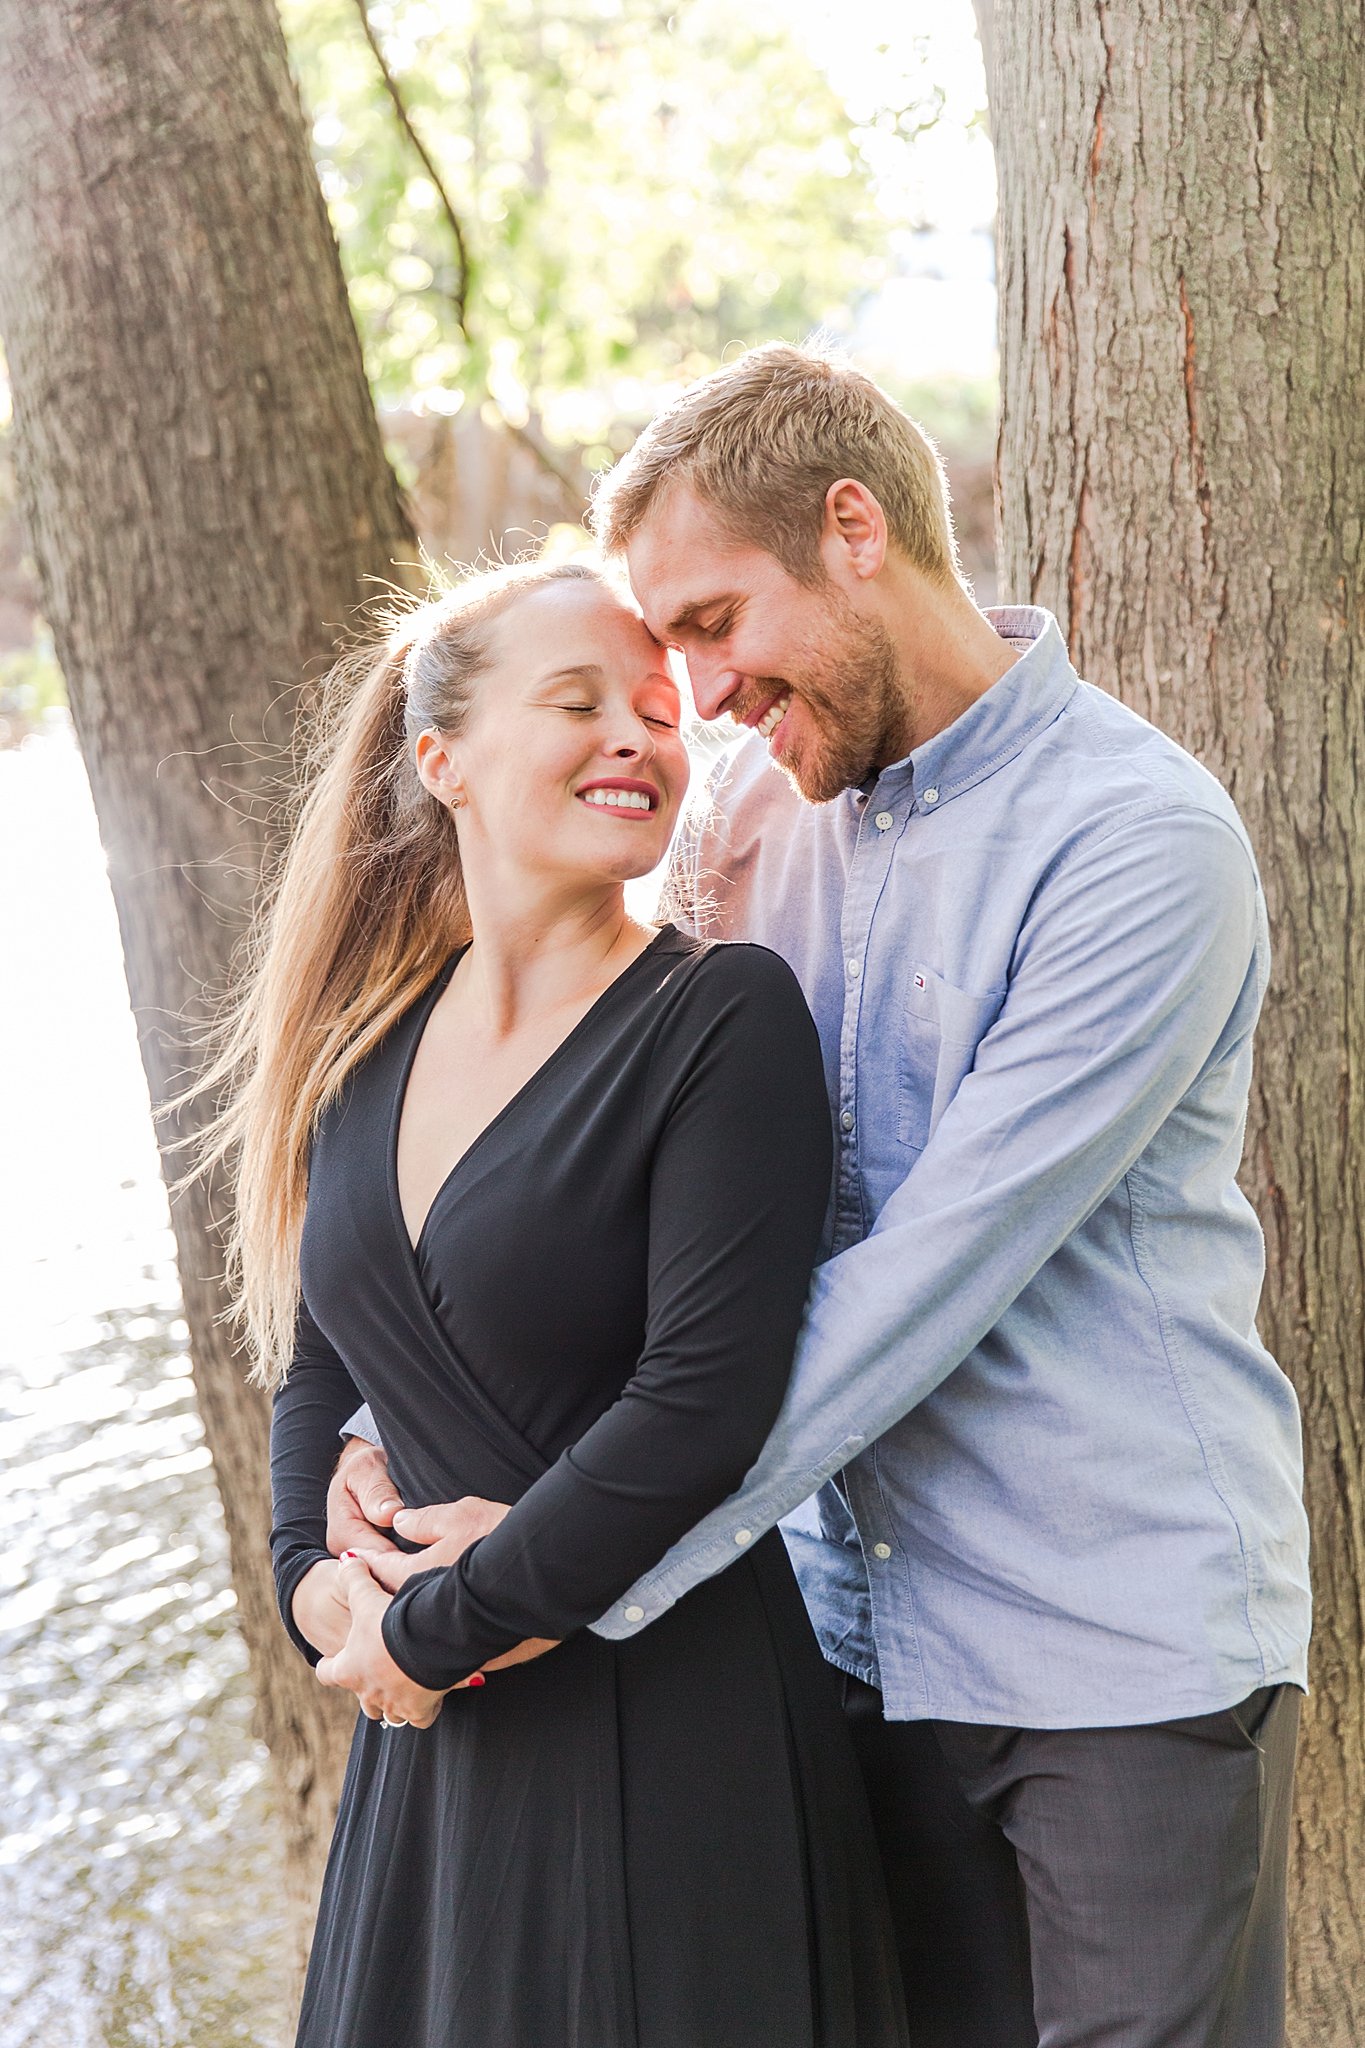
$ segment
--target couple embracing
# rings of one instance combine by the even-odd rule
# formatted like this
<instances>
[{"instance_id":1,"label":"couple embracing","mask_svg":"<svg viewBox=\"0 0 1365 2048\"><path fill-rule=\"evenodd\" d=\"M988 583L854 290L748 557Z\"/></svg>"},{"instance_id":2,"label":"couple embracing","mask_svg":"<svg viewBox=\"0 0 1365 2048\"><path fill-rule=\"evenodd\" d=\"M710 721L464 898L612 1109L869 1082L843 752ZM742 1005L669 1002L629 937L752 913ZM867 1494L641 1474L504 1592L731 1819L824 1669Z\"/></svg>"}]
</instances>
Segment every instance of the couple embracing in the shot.
<instances>
[{"instance_id":1,"label":"couple embracing","mask_svg":"<svg viewBox=\"0 0 1365 2048\"><path fill-rule=\"evenodd\" d=\"M240 1153L236 1234L245 1312L275 1398L273 1547L282 1614L299 1649L361 1703L299 2026L302 2048L1272 2048L1283 2039L1285 1860L1308 1603L1296 1402L1255 1332L1263 1244L1236 1180L1268 945L1254 857L1231 800L1186 753L1075 673L1047 612L977 609L960 579L937 455L886 394L840 361L771 345L701 381L658 416L595 499L596 536L634 592L582 564L495 571L406 613L352 690L300 819L233 1041L241 1081L224 1126ZM749 729L677 836L689 772L668 648L681 653L699 714ZM634 922L622 895L674 842L671 923Z\"/></svg>"}]
</instances>

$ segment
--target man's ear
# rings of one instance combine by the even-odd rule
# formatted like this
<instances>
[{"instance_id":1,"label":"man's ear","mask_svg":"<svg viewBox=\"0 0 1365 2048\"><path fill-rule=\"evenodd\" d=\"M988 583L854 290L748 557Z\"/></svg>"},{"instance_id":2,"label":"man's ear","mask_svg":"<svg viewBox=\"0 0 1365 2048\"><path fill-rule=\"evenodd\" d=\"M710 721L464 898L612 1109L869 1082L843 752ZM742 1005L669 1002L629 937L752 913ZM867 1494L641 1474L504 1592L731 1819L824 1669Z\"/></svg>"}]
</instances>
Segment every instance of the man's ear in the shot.
<instances>
[{"instance_id":1,"label":"man's ear","mask_svg":"<svg viewBox=\"0 0 1365 2048\"><path fill-rule=\"evenodd\" d=\"M831 484L826 494L821 550L827 571L836 572L840 569L859 580L868 580L877 575L885 562L889 538L886 517L878 499L864 484L846 477Z\"/></svg>"}]
</instances>

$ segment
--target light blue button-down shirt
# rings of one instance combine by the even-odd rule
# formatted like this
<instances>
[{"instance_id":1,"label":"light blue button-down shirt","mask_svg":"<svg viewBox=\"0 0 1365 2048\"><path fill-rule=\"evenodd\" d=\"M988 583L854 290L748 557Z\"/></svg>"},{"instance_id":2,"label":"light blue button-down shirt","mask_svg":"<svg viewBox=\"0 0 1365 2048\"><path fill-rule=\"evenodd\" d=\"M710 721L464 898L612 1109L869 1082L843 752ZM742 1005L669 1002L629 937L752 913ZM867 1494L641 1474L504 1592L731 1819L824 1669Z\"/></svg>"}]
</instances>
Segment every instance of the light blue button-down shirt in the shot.
<instances>
[{"instance_id":1,"label":"light blue button-down shirt","mask_svg":"<svg viewBox=\"0 0 1365 2048\"><path fill-rule=\"evenodd\" d=\"M1050 614L1017 608L990 615L1022 657L966 714L872 784L818 807L800 801L754 739L725 762L688 857L704 930L773 946L796 970L820 1029L840 1149L829 1231L782 1416L749 1480L595 1625L610 1638L633 1634L826 1484L786 1533L826 1657L882 1687L887 1714L1042 1727L1131 1724L1218 1709L1278 1680L1305 1684L1309 1599L1297 1402L1254 1330L1265 1257L1258 1222L1235 1182L1243 1140L1253 1029L1268 973L1264 906L1250 845L1229 796L1191 757L1116 701L1077 679Z\"/></svg>"},{"instance_id":2,"label":"light blue button-down shirt","mask_svg":"<svg viewBox=\"0 0 1365 2048\"><path fill-rule=\"evenodd\" d=\"M887 1714L1042 1727L1128 1724L1215 1710L1279 1680L1305 1684L1309 1599L1297 1402L1254 1331L1264 1260L1257 1220L1237 1187L1255 1022L1268 970L1264 906L1251 850L1230 798L1189 755L1074 672L1049 614L1018 608L990 614L1022 658L962 718L873 783L821 807L802 803L752 739L725 763L684 858L690 892L709 933L768 943L796 969L820 1029L840 1148L828 1236L783 1413L742 1491L710 1516L595 1626L609 1638L632 1635L780 1518L829 1661L882 1686Z\"/></svg>"}]
</instances>

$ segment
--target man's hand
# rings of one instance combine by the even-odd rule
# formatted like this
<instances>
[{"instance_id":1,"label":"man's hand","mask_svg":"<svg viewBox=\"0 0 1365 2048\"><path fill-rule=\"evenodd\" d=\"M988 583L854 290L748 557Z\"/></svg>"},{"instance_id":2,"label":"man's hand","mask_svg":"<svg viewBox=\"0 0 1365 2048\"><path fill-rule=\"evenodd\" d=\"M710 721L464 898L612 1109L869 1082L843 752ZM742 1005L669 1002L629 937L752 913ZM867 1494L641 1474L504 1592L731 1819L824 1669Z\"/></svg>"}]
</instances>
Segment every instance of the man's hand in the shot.
<instances>
[{"instance_id":1,"label":"man's hand","mask_svg":"<svg viewBox=\"0 0 1365 2048\"><path fill-rule=\"evenodd\" d=\"M441 1711L444 1693L420 1687L393 1661L383 1640L381 1623L391 1597L373 1580L362 1558L354 1552L343 1556L336 1567L338 1582L352 1621L344 1646L334 1655L324 1657L316 1668L316 1677L324 1685L353 1691L366 1717L421 1728L430 1727Z\"/></svg>"},{"instance_id":2,"label":"man's hand","mask_svg":"<svg viewBox=\"0 0 1365 2048\"><path fill-rule=\"evenodd\" d=\"M559 1645L559 1639L532 1639L525 1639L510 1650L486 1662L481 1668L481 1672L496 1671L538 1658ZM460 1683L467 1684L471 1681L467 1680Z\"/></svg>"},{"instance_id":3,"label":"man's hand","mask_svg":"<svg viewBox=\"0 0 1365 2048\"><path fill-rule=\"evenodd\" d=\"M327 1547L336 1557L348 1550L402 1556L386 1533L402 1504L389 1474L385 1451L358 1438L350 1438L343 1448L327 1494Z\"/></svg>"},{"instance_id":4,"label":"man's hand","mask_svg":"<svg viewBox=\"0 0 1365 2048\"><path fill-rule=\"evenodd\" d=\"M425 1546L415 1554L388 1552L366 1556L373 1579L393 1593L415 1573L455 1563L470 1545L496 1528L509 1511L507 1506L470 1495L452 1503L442 1503L418 1510L401 1509L393 1516L393 1527L405 1539ZM483 1665L483 1671L495 1671L533 1659L558 1646L556 1639L528 1639Z\"/></svg>"},{"instance_id":5,"label":"man's hand","mask_svg":"<svg viewBox=\"0 0 1365 2048\"><path fill-rule=\"evenodd\" d=\"M407 1541L424 1546L414 1554L399 1552L392 1544L377 1552L372 1542L360 1540L353 1546L363 1553L376 1581L393 1594L415 1573L455 1563L470 1545L496 1528L509 1511L509 1506L469 1495L451 1503L442 1503L419 1509L398 1508L391 1515L392 1528Z\"/></svg>"}]
</instances>

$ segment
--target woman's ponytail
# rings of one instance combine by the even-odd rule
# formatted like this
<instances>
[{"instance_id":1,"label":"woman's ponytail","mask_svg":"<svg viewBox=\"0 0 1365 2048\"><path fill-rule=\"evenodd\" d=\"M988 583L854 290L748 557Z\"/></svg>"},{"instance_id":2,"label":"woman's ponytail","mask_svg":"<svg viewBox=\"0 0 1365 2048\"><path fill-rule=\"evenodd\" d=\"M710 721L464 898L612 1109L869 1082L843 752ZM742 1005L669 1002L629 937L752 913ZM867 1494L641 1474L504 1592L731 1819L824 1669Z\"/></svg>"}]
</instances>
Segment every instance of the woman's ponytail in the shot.
<instances>
[{"instance_id":1,"label":"woman's ponytail","mask_svg":"<svg viewBox=\"0 0 1365 2048\"><path fill-rule=\"evenodd\" d=\"M196 1143L196 1173L226 1161L236 1182L227 1242L231 1310L243 1328L259 1384L276 1385L289 1366L298 1311L298 1262L311 1142L319 1117L352 1072L470 934L454 820L416 774L414 741L423 729L456 735L468 717L474 682L488 665L488 628L519 594L549 582L597 575L584 563L499 569L395 614L383 643L343 658L326 681L314 740L304 762L295 827L272 884L267 885L249 941L242 981L217 1030L214 1056L190 1093L213 1089L223 1106Z\"/></svg>"}]
</instances>

